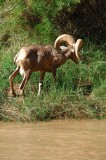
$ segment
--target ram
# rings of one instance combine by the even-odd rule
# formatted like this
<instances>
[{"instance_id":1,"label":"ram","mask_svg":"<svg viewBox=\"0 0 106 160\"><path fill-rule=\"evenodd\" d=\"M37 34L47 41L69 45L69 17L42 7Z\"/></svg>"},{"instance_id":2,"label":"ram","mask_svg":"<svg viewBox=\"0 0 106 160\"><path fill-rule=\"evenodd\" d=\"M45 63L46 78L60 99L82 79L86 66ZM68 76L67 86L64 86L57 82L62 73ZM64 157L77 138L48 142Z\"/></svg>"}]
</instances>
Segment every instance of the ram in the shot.
<instances>
[{"instance_id":1,"label":"ram","mask_svg":"<svg viewBox=\"0 0 106 160\"><path fill-rule=\"evenodd\" d=\"M9 79L10 83L10 88L13 96L16 96L14 89L13 82L14 79L19 72L23 77L23 79L19 87L19 88L21 91L23 93L25 86L27 83L29 78L32 73L32 72L36 72L39 71L40 73L40 79L39 86L38 95L40 95L42 83L43 83L45 73L47 72L51 72L55 82L56 80L56 72L57 68L64 64L68 59L70 59L77 64L82 58L82 57L80 54L80 49L82 48L83 44L83 40L81 39L79 39L75 42L74 38L70 35L65 34L61 35L55 40L54 46L48 45L31 45L23 47L22 48L16 55L14 59L15 63L16 63L17 67L14 72L10 75ZM63 44L67 44L67 46L60 46Z\"/></svg>"}]
</instances>

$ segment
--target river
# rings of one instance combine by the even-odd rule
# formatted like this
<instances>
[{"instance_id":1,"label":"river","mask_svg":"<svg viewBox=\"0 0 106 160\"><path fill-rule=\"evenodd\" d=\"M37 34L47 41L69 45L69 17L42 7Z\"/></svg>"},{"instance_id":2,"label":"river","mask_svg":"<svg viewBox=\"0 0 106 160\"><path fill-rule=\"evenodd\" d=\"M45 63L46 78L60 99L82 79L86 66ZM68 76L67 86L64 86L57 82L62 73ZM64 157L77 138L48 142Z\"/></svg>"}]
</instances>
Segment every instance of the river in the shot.
<instances>
[{"instance_id":1,"label":"river","mask_svg":"<svg viewBox=\"0 0 106 160\"><path fill-rule=\"evenodd\" d=\"M106 160L106 120L57 120L55 121L48 122L28 123L24 123L4 122L0 122L0 160Z\"/></svg>"}]
</instances>

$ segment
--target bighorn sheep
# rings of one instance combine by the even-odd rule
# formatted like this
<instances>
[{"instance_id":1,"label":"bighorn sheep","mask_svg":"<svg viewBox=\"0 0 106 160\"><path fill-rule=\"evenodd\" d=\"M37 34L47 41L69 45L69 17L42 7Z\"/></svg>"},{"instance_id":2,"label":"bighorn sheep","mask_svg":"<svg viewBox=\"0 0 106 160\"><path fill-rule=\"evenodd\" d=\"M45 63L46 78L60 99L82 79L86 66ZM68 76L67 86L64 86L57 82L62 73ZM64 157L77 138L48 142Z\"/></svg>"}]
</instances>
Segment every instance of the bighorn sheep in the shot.
<instances>
[{"instance_id":1,"label":"bighorn sheep","mask_svg":"<svg viewBox=\"0 0 106 160\"><path fill-rule=\"evenodd\" d=\"M17 53L14 59L15 63L17 64L17 68L16 69L11 75L9 78L10 84L10 88L12 92L13 97L14 96L16 95L14 89L13 85L13 81L17 74L20 73L22 76L23 74L23 79L19 87L19 88L23 93L26 84L32 72L36 72L39 71L40 73L40 78L38 94L39 95L41 91L41 86L46 72L51 72L53 75L55 81L56 79L56 72L57 68L61 66L63 64L69 59L71 59L73 62L78 63L82 58L82 57L79 52L82 47L83 43L82 39L78 39L75 44L75 42L74 38L72 36L65 34L61 35L55 40L54 46L48 45L32 45L24 47ZM60 45L64 42L68 44L68 46L67 47L63 47Z\"/></svg>"}]
</instances>

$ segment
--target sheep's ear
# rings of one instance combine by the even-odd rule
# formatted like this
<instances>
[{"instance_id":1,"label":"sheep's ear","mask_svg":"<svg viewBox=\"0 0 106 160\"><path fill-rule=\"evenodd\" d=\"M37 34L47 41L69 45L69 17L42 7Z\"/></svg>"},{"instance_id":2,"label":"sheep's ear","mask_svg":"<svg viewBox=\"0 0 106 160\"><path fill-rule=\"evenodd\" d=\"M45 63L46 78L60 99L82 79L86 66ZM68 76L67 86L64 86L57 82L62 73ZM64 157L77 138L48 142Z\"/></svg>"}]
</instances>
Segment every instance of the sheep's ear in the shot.
<instances>
[{"instance_id":1,"label":"sheep's ear","mask_svg":"<svg viewBox=\"0 0 106 160\"><path fill-rule=\"evenodd\" d=\"M64 46L60 46L61 52L62 54L66 53L69 49L68 47Z\"/></svg>"},{"instance_id":2,"label":"sheep's ear","mask_svg":"<svg viewBox=\"0 0 106 160\"><path fill-rule=\"evenodd\" d=\"M65 50L69 48L65 46L60 46L61 51L62 50Z\"/></svg>"}]
</instances>

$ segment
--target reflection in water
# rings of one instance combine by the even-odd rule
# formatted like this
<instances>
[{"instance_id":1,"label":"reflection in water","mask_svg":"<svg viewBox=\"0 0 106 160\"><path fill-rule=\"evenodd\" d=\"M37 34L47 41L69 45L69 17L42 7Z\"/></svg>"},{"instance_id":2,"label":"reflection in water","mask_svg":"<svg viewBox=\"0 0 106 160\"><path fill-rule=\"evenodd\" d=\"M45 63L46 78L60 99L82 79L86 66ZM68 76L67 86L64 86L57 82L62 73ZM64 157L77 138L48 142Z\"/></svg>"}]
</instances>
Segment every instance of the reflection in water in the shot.
<instances>
[{"instance_id":1,"label":"reflection in water","mask_svg":"<svg viewBox=\"0 0 106 160\"><path fill-rule=\"evenodd\" d=\"M63 121L55 121L43 123L29 123L25 124L21 123L0 123L0 160L106 160L106 121L99 121L95 120L91 121L85 120L87 121L75 121L71 120L67 121Z\"/></svg>"}]
</instances>

